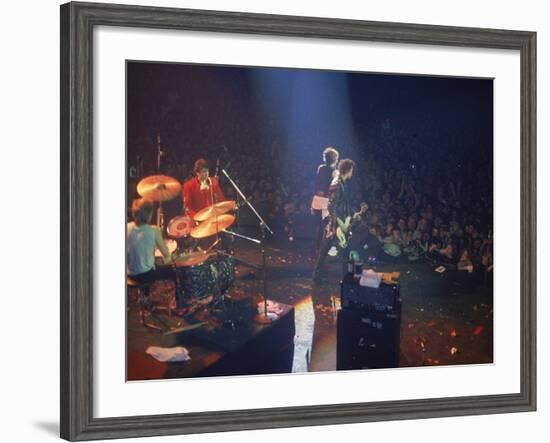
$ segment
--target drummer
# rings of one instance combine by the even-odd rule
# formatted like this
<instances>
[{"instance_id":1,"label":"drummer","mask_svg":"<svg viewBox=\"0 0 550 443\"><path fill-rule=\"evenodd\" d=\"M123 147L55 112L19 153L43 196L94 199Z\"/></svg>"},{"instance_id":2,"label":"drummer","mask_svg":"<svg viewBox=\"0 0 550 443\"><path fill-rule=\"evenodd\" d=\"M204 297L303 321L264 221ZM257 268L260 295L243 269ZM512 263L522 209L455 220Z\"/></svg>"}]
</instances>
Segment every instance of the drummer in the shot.
<instances>
[{"instance_id":1,"label":"drummer","mask_svg":"<svg viewBox=\"0 0 550 443\"><path fill-rule=\"evenodd\" d=\"M208 164L205 159L199 158L194 164L194 170L195 176L184 183L182 195L183 197L183 204L186 215L192 217L201 210L215 203L226 200L216 177L210 177Z\"/></svg>"},{"instance_id":2,"label":"drummer","mask_svg":"<svg viewBox=\"0 0 550 443\"><path fill-rule=\"evenodd\" d=\"M132 216L134 220L127 225L127 270L128 276L140 283L148 283L157 280L175 280L174 272L171 266L155 266L155 259L154 252L156 246L162 254L164 265L169 265L172 261L171 255L163 240L161 232L159 228L150 224L152 219L153 211L153 202L145 198L141 198L133 201L132 208Z\"/></svg>"}]
</instances>

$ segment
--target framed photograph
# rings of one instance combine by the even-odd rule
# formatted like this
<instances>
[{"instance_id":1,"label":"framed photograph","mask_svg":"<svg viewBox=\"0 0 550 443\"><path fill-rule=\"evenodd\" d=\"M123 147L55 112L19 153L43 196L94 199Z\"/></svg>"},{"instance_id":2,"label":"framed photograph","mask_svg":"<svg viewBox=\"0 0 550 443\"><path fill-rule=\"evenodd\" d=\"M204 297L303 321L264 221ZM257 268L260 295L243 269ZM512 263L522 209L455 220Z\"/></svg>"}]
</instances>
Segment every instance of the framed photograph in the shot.
<instances>
[{"instance_id":1,"label":"framed photograph","mask_svg":"<svg viewBox=\"0 0 550 443\"><path fill-rule=\"evenodd\" d=\"M61 437L71 441L528 411L536 410L536 36L533 32L70 2L61 8Z\"/></svg>"}]
</instances>

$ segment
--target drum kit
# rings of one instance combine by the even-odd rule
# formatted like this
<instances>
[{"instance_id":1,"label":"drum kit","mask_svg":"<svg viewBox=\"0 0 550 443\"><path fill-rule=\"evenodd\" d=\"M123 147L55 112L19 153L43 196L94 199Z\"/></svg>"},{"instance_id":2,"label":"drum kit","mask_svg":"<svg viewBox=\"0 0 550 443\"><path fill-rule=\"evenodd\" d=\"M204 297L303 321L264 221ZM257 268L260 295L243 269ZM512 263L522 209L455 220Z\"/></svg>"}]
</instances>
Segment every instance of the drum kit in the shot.
<instances>
[{"instance_id":1,"label":"drum kit","mask_svg":"<svg viewBox=\"0 0 550 443\"><path fill-rule=\"evenodd\" d=\"M184 308L209 299L212 295L213 306L222 304L222 310L226 311L225 296L235 281L235 261L262 270L263 294L264 310L255 317L258 323L268 323L273 320L267 313L266 260L265 242L267 233L273 235L273 232L226 170L222 167L221 171L238 195L243 203L247 205L258 220L258 226L261 232L261 239L255 239L227 229L235 222L236 216L230 212L236 212L239 206L234 200L216 202L198 212L192 217L185 215L178 215L169 221L166 231L168 237L164 242L172 255L176 278L176 303L178 308ZM164 232L164 217L162 204L180 195L182 187L178 180L165 175L158 174L143 178L137 185L137 191L140 196L158 202L157 217L157 226ZM221 242L219 236L222 232L230 235L232 240L240 238L260 246L262 260L261 266L249 263L215 247ZM161 158L163 153L159 135L157 139L157 170L161 171ZM212 237L216 237L205 251L198 247L199 242L203 243ZM224 321L234 327L233 320ZM160 259L162 255L159 251L154 254Z\"/></svg>"},{"instance_id":2,"label":"drum kit","mask_svg":"<svg viewBox=\"0 0 550 443\"><path fill-rule=\"evenodd\" d=\"M171 219L167 226L166 231L168 238L164 240L173 260L173 265L176 276L176 303L178 310L198 304L204 304L212 296L215 302L224 302L225 293L233 286L235 278L235 268L233 256L222 251L212 250L219 242L219 234L233 224L236 216L228 213L237 209L236 201L222 201L213 204L196 213L192 218L186 215L179 215ZM181 184L174 178L162 175L154 175L142 179L137 186L137 191L140 196L155 201L159 205L157 215L157 224L163 232L163 222L162 203L177 197L181 191ZM215 236L215 240L206 250L202 250L195 245L199 240ZM159 261L163 258L160 250L156 249L155 256Z\"/></svg>"}]
</instances>

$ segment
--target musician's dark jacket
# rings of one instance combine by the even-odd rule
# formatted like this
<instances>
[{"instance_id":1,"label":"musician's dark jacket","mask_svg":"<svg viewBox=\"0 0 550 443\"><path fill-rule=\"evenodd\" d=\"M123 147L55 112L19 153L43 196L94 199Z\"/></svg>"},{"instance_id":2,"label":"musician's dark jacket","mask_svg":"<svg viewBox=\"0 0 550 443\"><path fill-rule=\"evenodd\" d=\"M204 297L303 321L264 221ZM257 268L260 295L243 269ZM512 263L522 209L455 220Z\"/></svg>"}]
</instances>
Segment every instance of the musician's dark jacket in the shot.
<instances>
[{"instance_id":1,"label":"musician's dark jacket","mask_svg":"<svg viewBox=\"0 0 550 443\"><path fill-rule=\"evenodd\" d=\"M321 245L318 256L313 275L313 279L319 279L321 271L324 265L328 253L331 247L335 244L336 238L336 230L338 226L336 219L337 217L344 223L347 216L352 216L351 207L348 195L349 192L345 182L338 178L336 178L331 185L329 191L329 203L328 207L329 213L329 223L325 232L325 236ZM342 252L341 257L349 257L349 252ZM347 259L342 262L345 264Z\"/></svg>"},{"instance_id":2,"label":"musician's dark jacket","mask_svg":"<svg viewBox=\"0 0 550 443\"><path fill-rule=\"evenodd\" d=\"M333 174L334 170L331 166L323 164L318 166L317 173L315 183L315 193L318 195L322 195L327 196L327 192L330 188L331 182L333 178Z\"/></svg>"},{"instance_id":3,"label":"musician's dark jacket","mask_svg":"<svg viewBox=\"0 0 550 443\"><path fill-rule=\"evenodd\" d=\"M329 189L329 201L328 210L333 223L332 222L334 231L337 227L336 218L340 219L343 223L347 217L353 215L349 198L349 189L345 182L338 178L331 185Z\"/></svg>"}]
</instances>

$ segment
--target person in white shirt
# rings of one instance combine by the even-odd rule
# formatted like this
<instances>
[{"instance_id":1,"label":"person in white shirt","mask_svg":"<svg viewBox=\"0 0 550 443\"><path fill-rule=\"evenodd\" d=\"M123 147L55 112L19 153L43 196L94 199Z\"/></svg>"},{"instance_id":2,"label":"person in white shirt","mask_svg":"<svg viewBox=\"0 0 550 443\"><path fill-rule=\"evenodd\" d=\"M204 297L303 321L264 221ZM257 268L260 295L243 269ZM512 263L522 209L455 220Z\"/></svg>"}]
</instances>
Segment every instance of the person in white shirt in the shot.
<instances>
[{"instance_id":1,"label":"person in white shirt","mask_svg":"<svg viewBox=\"0 0 550 443\"><path fill-rule=\"evenodd\" d=\"M318 166L315 181L315 193L312 199L311 206L311 214L315 216L316 222L316 228L315 243L316 253L318 253L322 242L324 229L326 225L326 218L328 215L328 199L330 187L334 179L338 174L338 170L339 152L334 148L330 146L324 149L322 157L324 163Z\"/></svg>"},{"instance_id":2,"label":"person in white shirt","mask_svg":"<svg viewBox=\"0 0 550 443\"><path fill-rule=\"evenodd\" d=\"M175 279L174 271L171 266L159 266L157 267L155 263L155 248L158 248L162 254L164 265L168 265L172 263L172 258L170 253L164 242L161 232L159 228L150 224L153 213L153 203L150 199L141 198L133 201L132 208L132 215L135 220L127 224L127 275L139 283L145 283L157 280L171 280Z\"/></svg>"}]
</instances>

